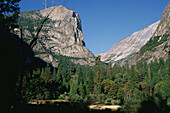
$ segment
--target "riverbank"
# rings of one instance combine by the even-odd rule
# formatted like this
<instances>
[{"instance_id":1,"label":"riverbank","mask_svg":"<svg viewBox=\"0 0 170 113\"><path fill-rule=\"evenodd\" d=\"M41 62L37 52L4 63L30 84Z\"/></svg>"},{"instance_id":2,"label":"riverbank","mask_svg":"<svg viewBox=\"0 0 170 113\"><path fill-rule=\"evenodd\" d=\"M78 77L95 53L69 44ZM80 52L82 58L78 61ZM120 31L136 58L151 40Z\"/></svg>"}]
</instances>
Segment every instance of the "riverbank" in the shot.
<instances>
[{"instance_id":1,"label":"riverbank","mask_svg":"<svg viewBox=\"0 0 170 113\"><path fill-rule=\"evenodd\" d=\"M28 102L28 104L33 106L37 106L40 107L38 106L44 107L42 106L46 107L52 105L50 106L55 106L56 109L58 109L58 111L62 111L63 112L67 110L70 111L74 110L72 111L76 112L80 111L83 112L103 112L101 111L106 112L107 110L107 113L110 112L118 112L122 107L118 105L86 105L82 103L76 102L78 103L74 102L71 102L67 100L32 100Z\"/></svg>"},{"instance_id":2,"label":"riverbank","mask_svg":"<svg viewBox=\"0 0 170 113\"><path fill-rule=\"evenodd\" d=\"M91 110L107 110L116 111L121 109L122 107L118 105L90 105L89 108Z\"/></svg>"}]
</instances>

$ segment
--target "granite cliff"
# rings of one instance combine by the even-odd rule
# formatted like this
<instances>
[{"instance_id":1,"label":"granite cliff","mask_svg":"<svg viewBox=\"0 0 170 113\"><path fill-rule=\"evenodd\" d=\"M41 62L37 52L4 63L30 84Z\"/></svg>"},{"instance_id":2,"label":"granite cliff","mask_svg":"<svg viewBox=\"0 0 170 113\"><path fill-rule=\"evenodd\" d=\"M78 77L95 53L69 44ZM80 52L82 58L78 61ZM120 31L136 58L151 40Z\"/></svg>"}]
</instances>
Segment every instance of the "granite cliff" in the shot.
<instances>
[{"instance_id":1,"label":"granite cliff","mask_svg":"<svg viewBox=\"0 0 170 113\"><path fill-rule=\"evenodd\" d=\"M165 60L167 59L169 54L170 40L170 1L167 6L166 6L164 10L159 24L155 32L152 37L140 50L128 63L130 64L128 65L132 65L136 64L137 61L141 61L146 60L148 64L149 63L154 60L157 59L163 58Z\"/></svg>"},{"instance_id":2,"label":"granite cliff","mask_svg":"<svg viewBox=\"0 0 170 113\"><path fill-rule=\"evenodd\" d=\"M22 28L24 36L23 35L23 40L27 42L28 44L32 40L35 35L37 31L37 28L41 25L41 21L50 13L48 20L44 25L39 35L39 39L38 39L36 44L33 49L35 53L36 56L40 58L46 62L51 63L55 68L57 65L58 59L54 56L60 55L69 57L71 61L77 64L86 65L93 65L94 60L94 55L86 48L84 38L83 36L81 23L80 16L74 11L64 7L60 5L60 6L51 7L46 9L35 11L24 12L20 14L19 21L20 25ZM18 34L20 34L19 31Z\"/></svg>"},{"instance_id":3,"label":"granite cliff","mask_svg":"<svg viewBox=\"0 0 170 113\"><path fill-rule=\"evenodd\" d=\"M114 45L108 52L99 54L101 56L101 60L107 63L111 62L113 64L117 63L122 65L126 63L128 59L129 59L134 56L135 53L139 51L142 46L144 46L154 33L159 23L159 21L141 30L136 32L122 40Z\"/></svg>"}]
</instances>

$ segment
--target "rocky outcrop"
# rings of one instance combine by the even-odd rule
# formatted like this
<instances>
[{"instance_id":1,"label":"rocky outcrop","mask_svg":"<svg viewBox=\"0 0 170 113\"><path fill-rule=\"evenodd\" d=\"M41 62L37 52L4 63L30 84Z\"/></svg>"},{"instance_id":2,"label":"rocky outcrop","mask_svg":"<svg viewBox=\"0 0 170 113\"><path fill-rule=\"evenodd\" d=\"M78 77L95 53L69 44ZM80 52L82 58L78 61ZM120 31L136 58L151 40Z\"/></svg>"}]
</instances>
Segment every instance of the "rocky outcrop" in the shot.
<instances>
[{"instance_id":1,"label":"rocky outcrop","mask_svg":"<svg viewBox=\"0 0 170 113\"><path fill-rule=\"evenodd\" d=\"M144 60L148 62L146 63L151 63L149 62L156 60L154 59L158 59L163 58L165 61L168 57L170 44L170 28L169 30L170 26L170 2L169 2L165 9L163 13L159 24L154 34L150 40L151 41L148 41L146 45L142 47L140 51L128 62L130 66L131 65L135 65L137 61L142 61Z\"/></svg>"},{"instance_id":2,"label":"rocky outcrop","mask_svg":"<svg viewBox=\"0 0 170 113\"><path fill-rule=\"evenodd\" d=\"M119 61L119 64L123 65L127 59L128 58L138 51L139 51L141 47L147 43L147 42L151 37L155 31L159 23L159 21L141 30L136 32L124 39L114 45L108 52L99 54L101 56L101 60L107 63L111 62L113 64L117 62L118 63Z\"/></svg>"},{"instance_id":3,"label":"rocky outcrop","mask_svg":"<svg viewBox=\"0 0 170 113\"><path fill-rule=\"evenodd\" d=\"M154 33L153 37L158 36L163 36L165 34L170 34L170 1L167 6L165 8L162 15L160 23L157 28L155 33Z\"/></svg>"},{"instance_id":4,"label":"rocky outcrop","mask_svg":"<svg viewBox=\"0 0 170 113\"><path fill-rule=\"evenodd\" d=\"M43 18L49 14L50 12L49 20L45 24L41 32L40 33L39 37L41 37L37 42L36 46L32 49L37 53L36 56L39 57L45 61L52 64L55 68L57 65L57 63L58 59L54 57L56 56L54 55L61 55L65 56L83 58L87 59L87 61L85 60L86 63L82 63L81 61L76 61L76 63L80 63L85 65L87 64L92 65L94 64L90 63L94 61L94 55L86 48L84 38L83 36L81 23L80 16L74 11L64 7L60 5L56 7L52 7L32 13L30 15L28 18L32 19L37 18ZM24 32L28 35L24 37L27 38L27 42L30 43L30 39L27 37L31 37L29 30L25 30ZM38 17L36 13L38 13ZM21 16L23 15L22 13ZM36 25L34 28L35 29Z\"/></svg>"}]
</instances>

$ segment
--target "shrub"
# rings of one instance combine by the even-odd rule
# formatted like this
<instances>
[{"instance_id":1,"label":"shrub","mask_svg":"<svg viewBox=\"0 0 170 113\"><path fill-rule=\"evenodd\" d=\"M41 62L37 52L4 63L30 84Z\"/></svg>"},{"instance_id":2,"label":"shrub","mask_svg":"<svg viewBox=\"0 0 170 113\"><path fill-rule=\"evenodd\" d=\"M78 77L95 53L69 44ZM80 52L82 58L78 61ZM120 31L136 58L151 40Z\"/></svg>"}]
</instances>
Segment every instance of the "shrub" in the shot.
<instances>
[{"instance_id":1,"label":"shrub","mask_svg":"<svg viewBox=\"0 0 170 113\"><path fill-rule=\"evenodd\" d=\"M170 108L170 96L167 100L167 104Z\"/></svg>"},{"instance_id":2,"label":"shrub","mask_svg":"<svg viewBox=\"0 0 170 113\"><path fill-rule=\"evenodd\" d=\"M105 94L99 94L97 98L98 98L98 102L101 104L105 104L103 103L105 102L107 98Z\"/></svg>"},{"instance_id":3,"label":"shrub","mask_svg":"<svg viewBox=\"0 0 170 113\"><path fill-rule=\"evenodd\" d=\"M111 103L115 105L119 105L121 101L119 100L112 100Z\"/></svg>"},{"instance_id":4,"label":"shrub","mask_svg":"<svg viewBox=\"0 0 170 113\"><path fill-rule=\"evenodd\" d=\"M77 94L74 96L75 97L70 99L74 102L83 102L83 98L79 95Z\"/></svg>"},{"instance_id":5,"label":"shrub","mask_svg":"<svg viewBox=\"0 0 170 113\"><path fill-rule=\"evenodd\" d=\"M107 98L106 100L106 104L107 104L111 105L112 103L110 102L114 99L111 98Z\"/></svg>"},{"instance_id":6,"label":"shrub","mask_svg":"<svg viewBox=\"0 0 170 113\"><path fill-rule=\"evenodd\" d=\"M71 98L69 97L67 92L64 92L64 94L59 94L61 95L57 98L60 100L69 100Z\"/></svg>"},{"instance_id":7,"label":"shrub","mask_svg":"<svg viewBox=\"0 0 170 113\"><path fill-rule=\"evenodd\" d=\"M93 94L89 94L91 95L88 95L85 97L84 102L88 104L94 104L96 101L96 96Z\"/></svg>"}]
</instances>

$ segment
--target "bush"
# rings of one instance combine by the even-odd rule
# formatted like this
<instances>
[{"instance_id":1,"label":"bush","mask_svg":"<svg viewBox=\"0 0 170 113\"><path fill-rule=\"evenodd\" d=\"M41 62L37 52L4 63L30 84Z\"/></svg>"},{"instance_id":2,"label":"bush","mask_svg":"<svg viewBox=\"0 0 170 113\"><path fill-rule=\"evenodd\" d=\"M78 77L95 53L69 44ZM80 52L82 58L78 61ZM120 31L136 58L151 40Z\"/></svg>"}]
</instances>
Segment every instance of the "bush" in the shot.
<instances>
[{"instance_id":1,"label":"bush","mask_svg":"<svg viewBox=\"0 0 170 113\"><path fill-rule=\"evenodd\" d=\"M94 104L96 101L96 96L93 94L89 94L91 95L88 95L85 97L84 102L88 104Z\"/></svg>"},{"instance_id":2,"label":"bush","mask_svg":"<svg viewBox=\"0 0 170 113\"><path fill-rule=\"evenodd\" d=\"M67 92L64 92L64 94L62 94L57 98L60 100L69 100L70 99Z\"/></svg>"},{"instance_id":3,"label":"bush","mask_svg":"<svg viewBox=\"0 0 170 113\"><path fill-rule=\"evenodd\" d=\"M118 105L122 102L120 100L116 100L112 98L107 98L106 103L106 104L111 105Z\"/></svg>"},{"instance_id":4,"label":"bush","mask_svg":"<svg viewBox=\"0 0 170 113\"><path fill-rule=\"evenodd\" d=\"M121 101L119 100L113 100L110 102L114 105L119 105Z\"/></svg>"},{"instance_id":5,"label":"bush","mask_svg":"<svg viewBox=\"0 0 170 113\"><path fill-rule=\"evenodd\" d=\"M110 98L107 98L106 100L106 104L111 105L112 103L110 102L114 99Z\"/></svg>"},{"instance_id":6,"label":"bush","mask_svg":"<svg viewBox=\"0 0 170 113\"><path fill-rule=\"evenodd\" d=\"M105 94L99 94L97 98L98 98L98 102L101 104L105 104L103 103L105 102L107 98Z\"/></svg>"},{"instance_id":7,"label":"bush","mask_svg":"<svg viewBox=\"0 0 170 113\"><path fill-rule=\"evenodd\" d=\"M81 102L82 104L83 100L83 98L79 95L77 94L69 98L71 100L69 101L76 102Z\"/></svg>"},{"instance_id":8,"label":"bush","mask_svg":"<svg viewBox=\"0 0 170 113\"><path fill-rule=\"evenodd\" d=\"M170 108L170 96L167 100L167 104Z\"/></svg>"}]
</instances>

